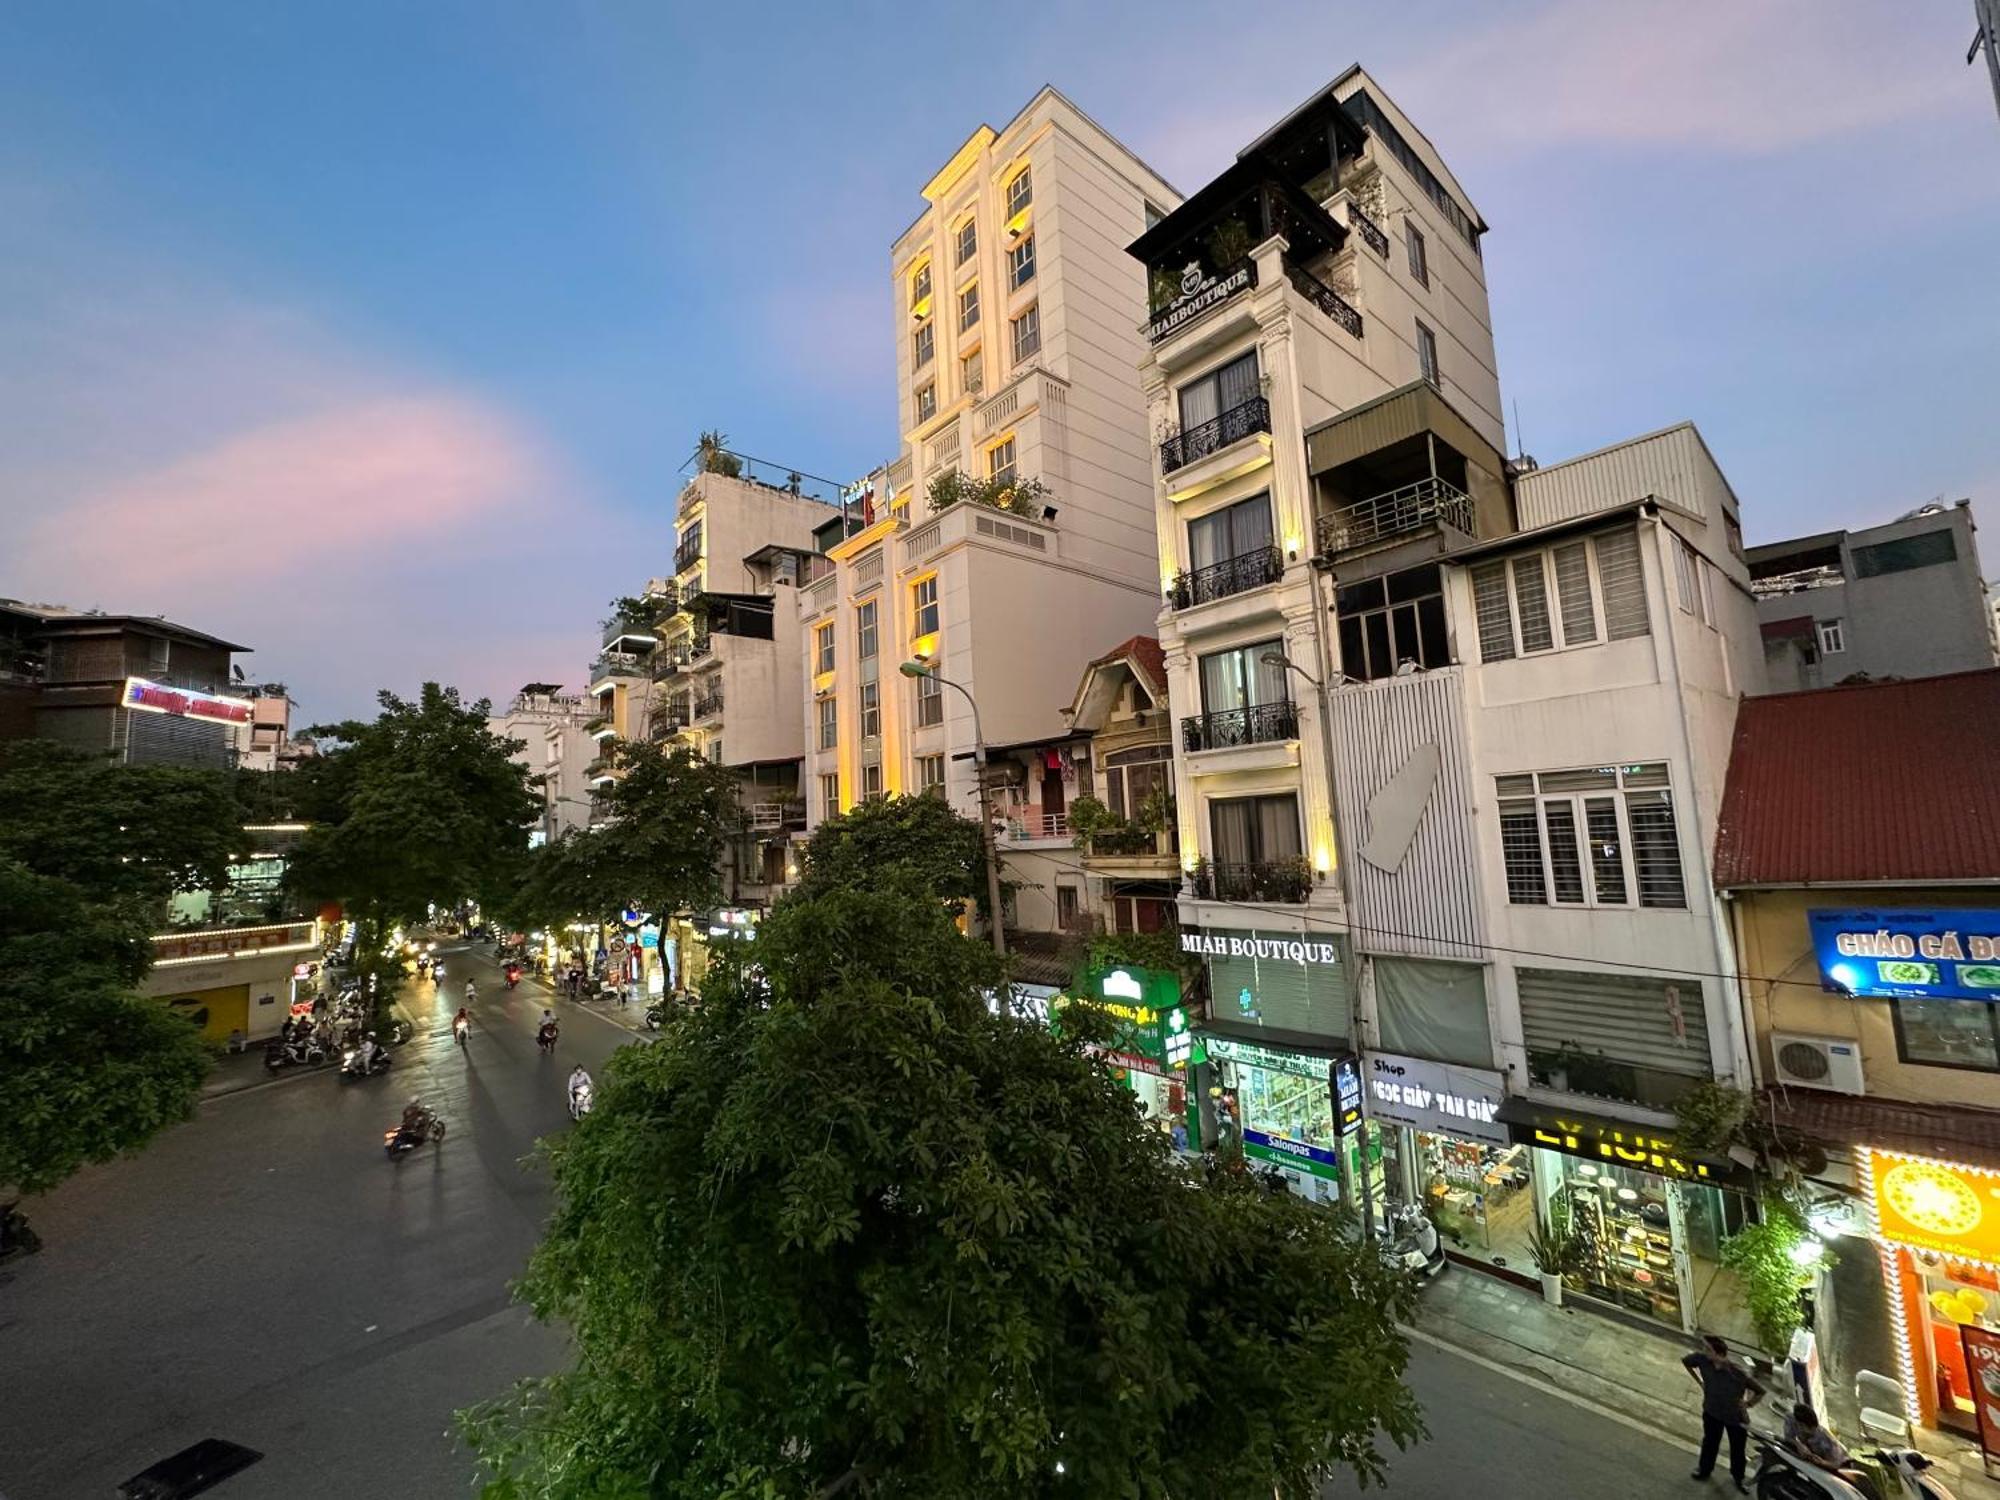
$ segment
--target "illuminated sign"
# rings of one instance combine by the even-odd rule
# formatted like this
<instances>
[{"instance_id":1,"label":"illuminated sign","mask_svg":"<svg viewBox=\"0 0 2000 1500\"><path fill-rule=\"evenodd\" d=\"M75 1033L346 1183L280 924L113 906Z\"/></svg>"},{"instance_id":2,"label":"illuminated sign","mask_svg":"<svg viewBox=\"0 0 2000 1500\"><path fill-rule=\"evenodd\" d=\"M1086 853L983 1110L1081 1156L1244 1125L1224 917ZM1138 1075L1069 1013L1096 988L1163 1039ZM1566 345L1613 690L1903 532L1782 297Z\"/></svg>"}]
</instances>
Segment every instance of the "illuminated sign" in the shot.
<instances>
[{"instance_id":1,"label":"illuminated sign","mask_svg":"<svg viewBox=\"0 0 2000 1500\"><path fill-rule=\"evenodd\" d=\"M231 958L261 953L305 949L316 946L315 923L306 922L233 929L219 929L158 935L153 938L155 967L195 962L211 958Z\"/></svg>"},{"instance_id":2,"label":"illuminated sign","mask_svg":"<svg viewBox=\"0 0 2000 1500\"><path fill-rule=\"evenodd\" d=\"M1105 1044L1092 1044L1091 1050L1113 1064L1161 1075L1183 1070L1192 1062L1205 1061L1206 1054L1197 1055L1190 1019L1181 1002L1180 980L1175 973L1127 966L1086 974L1080 993L1059 994L1050 1001L1050 1023L1060 1032L1062 1013L1079 1003L1119 1022Z\"/></svg>"},{"instance_id":3,"label":"illuminated sign","mask_svg":"<svg viewBox=\"0 0 2000 1500\"><path fill-rule=\"evenodd\" d=\"M1366 1071L1370 1116L1425 1131L1496 1144L1508 1143L1507 1129L1495 1118L1505 1095L1502 1077L1494 1072L1381 1053L1368 1054Z\"/></svg>"},{"instance_id":4,"label":"illuminated sign","mask_svg":"<svg viewBox=\"0 0 2000 1500\"><path fill-rule=\"evenodd\" d=\"M1878 1238L1905 1246L1990 1263L2000 1263L2000 1174L1956 1164L1869 1150L1869 1202Z\"/></svg>"},{"instance_id":5,"label":"illuminated sign","mask_svg":"<svg viewBox=\"0 0 2000 1500\"><path fill-rule=\"evenodd\" d=\"M249 723L254 706L248 701L163 685L144 679L133 677L126 679L121 704L128 709L229 724Z\"/></svg>"},{"instance_id":6,"label":"illuminated sign","mask_svg":"<svg viewBox=\"0 0 2000 1500\"><path fill-rule=\"evenodd\" d=\"M1340 962L1338 945L1328 941L1303 939L1265 938L1218 933L1200 933L1182 930L1181 947L1184 952L1213 957L1249 958L1263 960L1287 960L1309 965L1335 966Z\"/></svg>"},{"instance_id":7,"label":"illuminated sign","mask_svg":"<svg viewBox=\"0 0 2000 1500\"><path fill-rule=\"evenodd\" d=\"M1330 1083L1337 1130L1343 1138L1359 1129L1363 1118L1363 1095L1359 1057L1350 1053L1333 1060L1330 1070Z\"/></svg>"},{"instance_id":8,"label":"illuminated sign","mask_svg":"<svg viewBox=\"0 0 2000 1500\"><path fill-rule=\"evenodd\" d=\"M1278 1051L1261 1045L1204 1032L1202 1040L1210 1057L1274 1072L1311 1078L1324 1082L1327 1078L1328 1058L1323 1054L1318 1056Z\"/></svg>"},{"instance_id":9,"label":"illuminated sign","mask_svg":"<svg viewBox=\"0 0 2000 1500\"><path fill-rule=\"evenodd\" d=\"M1226 276L1205 277L1198 262L1189 262L1180 276L1181 295L1150 320L1145 329L1149 342L1158 342L1203 313L1256 284L1254 263L1244 261L1232 268Z\"/></svg>"},{"instance_id":10,"label":"illuminated sign","mask_svg":"<svg viewBox=\"0 0 2000 1500\"><path fill-rule=\"evenodd\" d=\"M1873 911L1813 909L1807 915L1824 988L1845 994L1916 998L1956 998L2000 1002L2000 910L1895 910Z\"/></svg>"},{"instance_id":11,"label":"illuminated sign","mask_svg":"<svg viewBox=\"0 0 2000 1500\"><path fill-rule=\"evenodd\" d=\"M1683 1152L1670 1132L1623 1121L1595 1118L1564 1110L1546 1110L1531 1106L1523 1099L1508 1100L1500 1113L1510 1116L1512 1139L1570 1155L1679 1179L1728 1186L1748 1185L1749 1172L1730 1161L1704 1158Z\"/></svg>"}]
</instances>

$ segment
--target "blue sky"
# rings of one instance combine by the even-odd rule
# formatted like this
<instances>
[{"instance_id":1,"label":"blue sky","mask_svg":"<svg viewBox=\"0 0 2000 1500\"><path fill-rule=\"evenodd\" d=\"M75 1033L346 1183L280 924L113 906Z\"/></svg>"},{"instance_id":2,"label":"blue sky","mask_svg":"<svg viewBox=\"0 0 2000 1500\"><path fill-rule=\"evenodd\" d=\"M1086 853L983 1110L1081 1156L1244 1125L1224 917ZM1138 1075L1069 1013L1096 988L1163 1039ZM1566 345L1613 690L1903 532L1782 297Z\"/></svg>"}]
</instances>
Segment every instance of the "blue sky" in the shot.
<instances>
[{"instance_id":1,"label":"blue sky","mask_svg":"<svg viewBox=\"0 0 2000 1500\"><path fill-rule=\"evenodd\" d=\"M255 671L290 683L310 718L365 711L373 691L438 677L496 697L535 677L576 681L605 600L666 569L678 472L699 428L720 426L741 450L839 479L891 456L897 439L886 249L919 210L918 188L978 122L1004 123L1043 81L1054 82L1185 192L1350 61L1362 60L1440 147L1491 225L1487 262L1505 396L1543 462L1689 417L1699 424L1742 499L1751 540L1884 518L1932 498L1969 495L1988 519L2000 489L2000 127L1983 69L1963 66L1972 7L1928 0L1323 4L1230 9L1177 3L1009 6L550 4L68 4L0 9L0 524L0 594L168 614L256 646ZM2000 574L2000 535L1987 531L1986 571Z\"/></svg>"}]
</instances>

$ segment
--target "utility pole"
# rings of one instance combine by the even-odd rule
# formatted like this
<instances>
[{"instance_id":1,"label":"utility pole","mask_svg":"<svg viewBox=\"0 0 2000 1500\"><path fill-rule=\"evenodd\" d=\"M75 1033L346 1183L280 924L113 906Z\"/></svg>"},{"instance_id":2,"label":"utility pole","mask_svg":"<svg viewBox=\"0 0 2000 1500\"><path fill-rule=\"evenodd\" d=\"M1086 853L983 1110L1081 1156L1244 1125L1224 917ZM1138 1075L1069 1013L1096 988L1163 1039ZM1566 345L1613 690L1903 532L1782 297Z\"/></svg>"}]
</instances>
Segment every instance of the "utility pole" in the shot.
<instances>
[{"instance_id":1,"label":"utility pole","mask_svg":"<svg viewBox=\"0 0 2000 1500\"><path fill-rule=\"evenodd\" d=\"M996 954L1003 958L1007 955L1002 907L1002 893L985 743L976 702L965 686L939 675L933 662L910 659L898 667L902 675L912 678L929 678L954 689L966 700L972 712L975 742L973 754L979 801L982 842L988 891L990 935Z\"/></svg>"}]
</instances>

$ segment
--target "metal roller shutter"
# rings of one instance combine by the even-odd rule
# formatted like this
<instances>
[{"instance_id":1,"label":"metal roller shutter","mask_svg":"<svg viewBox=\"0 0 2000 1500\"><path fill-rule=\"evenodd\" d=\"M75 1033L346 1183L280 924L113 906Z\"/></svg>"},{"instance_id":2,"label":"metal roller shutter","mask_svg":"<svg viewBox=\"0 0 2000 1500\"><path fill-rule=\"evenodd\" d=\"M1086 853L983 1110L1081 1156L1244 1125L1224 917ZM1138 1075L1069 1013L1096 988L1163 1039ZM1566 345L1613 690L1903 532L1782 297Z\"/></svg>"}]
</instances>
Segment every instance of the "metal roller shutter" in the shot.
<instances>
[{"instance_id":1,"label":"metal roller shutter","mask_svg":"<svg viewBox=\"0 0 2000 1500\"><path fill-rule=\"evenodd\" d=\"M1669 981L1655 977L1520 968L1516 974L1524 1038L1529 1051L1556 1052L1566 1043L1633 1065L1702 1078L1713 1074L1701 985L1695 980Z\"/></svg>"}]
</instances>

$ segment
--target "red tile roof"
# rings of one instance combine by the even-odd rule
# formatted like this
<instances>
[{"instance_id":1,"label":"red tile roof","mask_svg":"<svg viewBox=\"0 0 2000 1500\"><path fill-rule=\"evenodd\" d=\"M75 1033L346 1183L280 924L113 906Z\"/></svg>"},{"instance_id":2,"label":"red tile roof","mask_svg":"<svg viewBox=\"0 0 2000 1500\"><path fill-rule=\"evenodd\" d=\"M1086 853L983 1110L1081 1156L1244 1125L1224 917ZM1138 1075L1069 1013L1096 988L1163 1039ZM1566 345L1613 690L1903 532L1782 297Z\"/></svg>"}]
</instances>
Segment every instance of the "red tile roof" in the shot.
<instances>
[{"instance_id":1,"label":"red tile roof","mask_svg":"<svg viewBox=\"0 0 2000 1500\"><path fill-rule=\"evenodd\" d=\"M1779 1126L1794 1129L1828 1146L1863 1145L1992 1169L2000 1168L2000 1112L1955 1105L1936 1105L1841 1095L1788 1087L1768 1090L1759 1113L1769 1110Z\"/></svg>"},{"instance_id":2,"label":"red tile roof","mask_svg":"<svg viewBox=\"0 0 2000 1500\"><path fill-rule=\"evenodd\" d=\"M1094 661L1092 665L1106 664L1123 658L1128 659L1138 668L1149 690L1158 698L1164 698L1167 690L1163 649L1158 638L1140 635L1130 638Z\"/></svg>"},{"instance_id":3,"label":"red tile roof","mask_svg":"<svg viewBox=\"0 0 2000 1500\"><path fill-rule=\"evenodd\" d=\"M2000 882L2000 668L1907 681L1879 682L1746 699L1740 706L1717 836L1715 875L1717 886Z\"/></svg>"}]
</instances>

